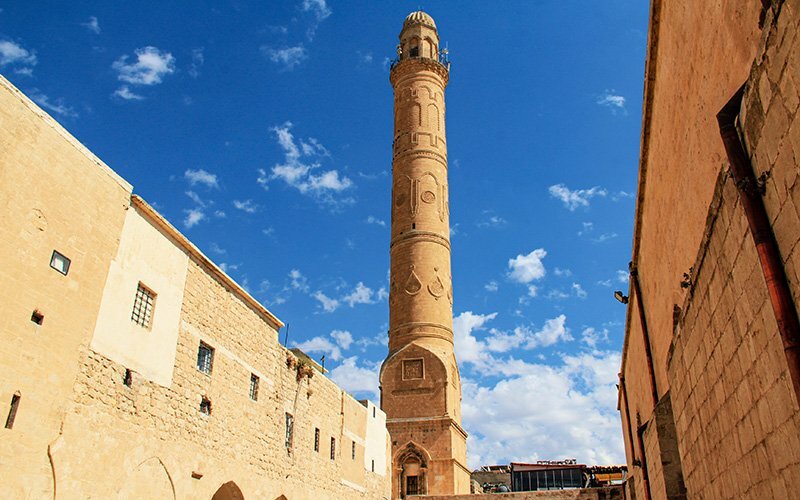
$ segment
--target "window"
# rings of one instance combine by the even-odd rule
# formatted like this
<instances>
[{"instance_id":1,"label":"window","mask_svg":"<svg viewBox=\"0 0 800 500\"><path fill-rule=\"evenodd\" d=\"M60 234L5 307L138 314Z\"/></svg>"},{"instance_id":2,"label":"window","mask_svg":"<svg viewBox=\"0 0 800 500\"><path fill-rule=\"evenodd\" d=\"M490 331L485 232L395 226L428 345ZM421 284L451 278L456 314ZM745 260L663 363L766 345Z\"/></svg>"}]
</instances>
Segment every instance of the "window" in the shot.
<instances>
[{"instance_id":1,"label":"window","mask_svg":"<svg viewBox=\"0 0 800 500\"><path fill-rule=\"evenodd\" d=\"M66 276L68 274L71 262L71 260L62 254L55 250L54 250L52 254L50 263L50 267L56 270L62 274Z\"/></svg>"},{"instance_id":2,"label":"window","mask_svg":"<svg viewBox=\"0 0 800 500\"><path fill-rule=\"evenodd\" d=\"M20 393L16 391L16 393L12 395L12 398L9 411L5 425L5 428L12 429L13 427L19 404L21 397Z\"/></svg>"},{"instance_id":3,"label":"window","mask_svg":"<svg viewBox=\"0 0 800 500\"><path fill-rule=\"evenodd\" d=\"M285 431L285 447L290 451L292 447L293 437L293 416L287 412L285 415L286 428Z\"/></svg>"},{"instance_id":4,"label":"window","mask_svg":"<svg viewBox=\"0 0 800 500\"><path fill-rule=\"evenodd\" d=\"M377 417L376 416L376 409L377 408L373 407L373 418Z\"/></svg>"},{"instance_id":5,"label":"window","mask_svg":"<svg viewBox=\"0 0 800 500\"><path fill-rule=\"evenodd\" d=\"M126 369L125 372L123 380L123 384L128 387L132 387L132 372L130 369Z\"/></svg>"},{"instance_id":6,"label":"window","mask_svg":"<svg viewBox=\"0 0 800 500\"><path fill-rule=\"evenodd\" d=\"M332 461L333 460L335 459L335 453L336 441L334 437L331 437L330 457Z\"/></svg>"},{"instance_id":7,"label":"window","mask_svg":"<svg viewBox=\"0 0 800 500\"><path fill-rule=\"evenodd\" d=\"M197 369L202 372L210 375L212 371L214 351L214 349L208 345L201 341L199 346L197 360Z\"/></svg>"},{"instance_id":8,"label":"window","mask_svg":"<svg viewBox=\"0 0 800 500\"><path fill-rule=\"evenodd\" d=\"M320 432L319 428L315 428L314 441L314 450L315 452L319 452L319 448Z\"/></svg>"},{"instance_id":9,"label":"window","mask_svg":"<svg viewBox=\"0 0 800 500\"><path fill-rule=\"evenodd\" d=\"M209 399L207 397L203 396L201 400L200 407L200 411L202 414L209 415L211 414L211 403Z\"/></svg>"},{"instance_id":10,"label":"window","mask_svg":"<svg viewBox=\"0 0 800 500\"><path fill-rule=\"evenodd\" d=\"M419 482L419 476L406 476L406 495L415 495L421 493Z\"/></svg>"},{"instance_id":11,"label":"window","mask_svg":"<svg viewBox=\"0 0 800 500\"><path fill-rule=\"evenodd\" d=\"M375 459L371 460L371 471L374 472L375 472L375 460L373 460Z\"/></svg>"},{"instance_id":12,"label":"window","mask_svg":"<svg viewBox=\"0 0 800 500\"><path fill-rule=\"evenodd\" d=\"M259 378L256 374L251 374L250 383L250 400L256 401L258 397L259 382Z\"/></svg>"},{"instance_id":13,"label":"window","mask_svg":"<svg viewBox=\"0 0 800 500\"><path fill-rule=\"evenodd\" d=\"M419 57L419 47L412 47L410 50L410 57L414 58Z\"/></svg>"},{"instance_id":14,"label":"window","mask_svg":"<svg viewBox=\"0 0 800 500\"><path fill-rule=\"evenodd\" d=\"M31 321L38 325L42 325L43 324L44 316L42 312L37 309L35 310L34 310L31 316Z\"/></svg>"},{"instance_id":15,"label":"window","mask_svg":"<svg viewBox=\"0 0 800 500\"><path fill-rule=\"evenodd\" d=\"M133 322L145 328L150 329L156 295L153 291L146 287L140 282L137 287L131 318Z\"/></svg>"},{"instance_id":16,"label":"window","mask_svg":"<svg viewBox=\"0 0 800 500\"><path fill-rule=\"evenodd\" d=\"M352 460L355 460L356 458L356 444L353 440L352 444L351 455Z\"/></svg>"}]
</instances>

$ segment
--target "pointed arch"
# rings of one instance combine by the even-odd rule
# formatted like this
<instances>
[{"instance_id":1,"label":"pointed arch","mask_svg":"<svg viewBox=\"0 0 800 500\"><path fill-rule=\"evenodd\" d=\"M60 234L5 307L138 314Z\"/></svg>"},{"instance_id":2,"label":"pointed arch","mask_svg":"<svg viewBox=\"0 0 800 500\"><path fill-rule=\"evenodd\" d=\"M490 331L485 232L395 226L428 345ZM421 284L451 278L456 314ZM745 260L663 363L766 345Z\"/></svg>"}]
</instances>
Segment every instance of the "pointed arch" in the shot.
<instances>
[{"instance_id":1,"label":"pointed arch","mask_svg":"<svg viewBox=\"0 0 800 500\"><path fill-rule=\"evenodd\" d=\"M212 497L212 500L244 500L244 496L241 490L238 486L234 481L228 481L220 486L217 490Z\"/></svg>"},{"instance_id":2,"label":"pointed arch","mask_svg":"<svg viewBox=\"0 0 800 500\"><path fill-rule=\"evenodd\" d=\"M396 465L395 470L400 488L399 494L401 498L405 498L410 495L425 495L428 491L428 469L431 459L430 455L423 447L412 441L409 441L395 453L394 462Z\"/></svg>"}]
</instances>

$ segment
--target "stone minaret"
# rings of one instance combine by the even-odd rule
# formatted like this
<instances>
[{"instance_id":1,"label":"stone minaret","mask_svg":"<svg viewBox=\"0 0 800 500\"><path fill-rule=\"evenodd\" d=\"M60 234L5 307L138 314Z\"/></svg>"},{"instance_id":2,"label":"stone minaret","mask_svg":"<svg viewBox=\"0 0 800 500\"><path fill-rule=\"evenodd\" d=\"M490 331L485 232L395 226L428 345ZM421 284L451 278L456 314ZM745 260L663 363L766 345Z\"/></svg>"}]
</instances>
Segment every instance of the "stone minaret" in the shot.
<instances>
[{"instance_id":1,"label":"stone minaret","mask_svg":"<svg viewBox=\"0 0 800 500\"><path fill-rule=\"evenodd\" d=\"M387 416L387 426L392 439L393 498L403 498L407 495L469 493L470 476L466 464L466 434L461 425L461 385L453 346L449 218L444 90L449 78L449 64L441 62L437 29L433 19L421 10L406 17L400 36L397 60L391 69L390 80L394 89L393 182L390 255L391 263L389 353L381 369L381 405Z\"/></svg>"}]
</instances>

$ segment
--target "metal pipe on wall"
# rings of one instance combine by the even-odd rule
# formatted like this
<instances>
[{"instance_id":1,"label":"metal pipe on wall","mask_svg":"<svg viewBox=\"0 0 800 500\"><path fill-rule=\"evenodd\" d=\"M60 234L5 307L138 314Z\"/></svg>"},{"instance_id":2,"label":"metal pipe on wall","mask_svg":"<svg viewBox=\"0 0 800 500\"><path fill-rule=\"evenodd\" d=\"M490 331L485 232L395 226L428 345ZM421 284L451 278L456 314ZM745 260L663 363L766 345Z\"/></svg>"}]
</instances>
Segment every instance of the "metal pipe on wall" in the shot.
<instances>
[{"instance_id":1,"label":"metal pipe on wall","mask_svg":"<svg viewBox=\"0 0 800 500\"><path fill-rule=\"evenodd\" d=\"M640 284L638 276L638 271L635 267L631 267L630 274L634 291L636 298L645 350L650 386L653 403L653 408L655 408L659 400L657 386L654 369L650 339Z\"/></svg>"},{"instance_id":2,"label":"metal pipe on wall","mask_svg":"<svg viewBox=\"0 0 800 500\"><path fill-rule=\"evenodd\" d=\"M750 161L736 127L736 120L740 111L746 83L733 96L717 115L720 132L730 165L730 171L740 196L741 205L745 213L767 286L770 300L782 341L789 372L797 402L800 403L800 322L776 239L765 208L760 190Z\"/></svg>"}]
</instances>

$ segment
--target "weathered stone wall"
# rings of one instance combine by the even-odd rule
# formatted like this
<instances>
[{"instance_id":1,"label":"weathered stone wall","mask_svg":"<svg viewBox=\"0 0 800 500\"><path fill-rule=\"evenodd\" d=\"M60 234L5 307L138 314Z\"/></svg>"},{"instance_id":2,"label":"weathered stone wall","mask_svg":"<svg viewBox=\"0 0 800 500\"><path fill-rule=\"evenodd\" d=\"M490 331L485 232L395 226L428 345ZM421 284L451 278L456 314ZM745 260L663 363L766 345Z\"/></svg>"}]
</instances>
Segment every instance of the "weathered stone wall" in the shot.
<instances>
[{"instance_id":1,"label":"weathered stone wall","mask_svg":"<svg viewBox=\"0 0 800 500\"><path fill-rule=\"evenodd\" d=\"M0 264L0 390L0 475L3 479L4 496L8 498L52 498L54 481L47 447L58 435L73 382L78 371L78 346L91 336L111 259L115 254L132 187L113 172L4 78L0 75ZM54 249L71 259L70 271L65 276L49 266ZM4 428L14 394L21 396L12 430ZM35 309L44 315L43 323L39 326L30 320Z\"/></svg>"},{"instance_id":2,"label":"weathered stone wall","mask_svg":"<svg viewBox=\"0 0 800 500\"><path fill-rule=\"evenodd\" d=\"M490 494L456 495L434 496L427 496L425 500L621 500L623 497L622 486L610 486L612 487L577 489L521 492Z\"/></svg>"},{"instance_id":3,"label":"weathered stone wall","mask_svg":"<svg viewBox=\"0 0 800 500\"><path fill-rule=\"evenodd\" d=\"M139 483L137 494L147 493L152 498L210 498L220 486L232 480L247 498L273 499L283 495L291 499L346 498L389 498L390 477L385 470L369 472L363 467L367 409L319 373L298 379L297 368L287 366L287 358L295 358L277 342L276 332L234 293L212 276L204 266L192 258L187 274L173 381L167 388L134 374L132 388L123 384L125 367L85 348L81 373L75 385L75 402L68 414L55 462L60 492L92 498L115 498L129 484L136 485L139 466L154 457L169 480L150 489ZM198 345L202 341L215 349L211 375L197 370ZM291 449L285 447L286 412L295 418ZM248 397L251 373L260 376L258 397L255 402ZM211 415L202 414L199 407L203 396L211 401ZM319 451L314 451L314 437L316 428L320 429ZM337 441L333 460L331 456L331 437ZM356 442L356 459L352 458L352 442Z\"/></svg>"},{"instance_id":4,"label":"weathered stone wall","mask_svg":"<svg viewBox=\"0 0 800 500\"><path fill-rule=\"evenodd\" d=\"M723 166L708 214L706 229L694 267L693 279L680 316L669 366L669 374L679 445L688 494L701 498L790 498L800 478L800 410L793 392L777 326L762 271L736 187ZM800 147L800 120L795 119L800 96L794 81L800 77L800 39L796 36L800 15L800 2L784 2L781 9L768 11L761 44L753 66L740 119L756 176L767 173L764 202L775 233L796 303L800 297L800 288L797 244L800 239L800 186L797 182Z\"/></svg>"}]
</instances>

